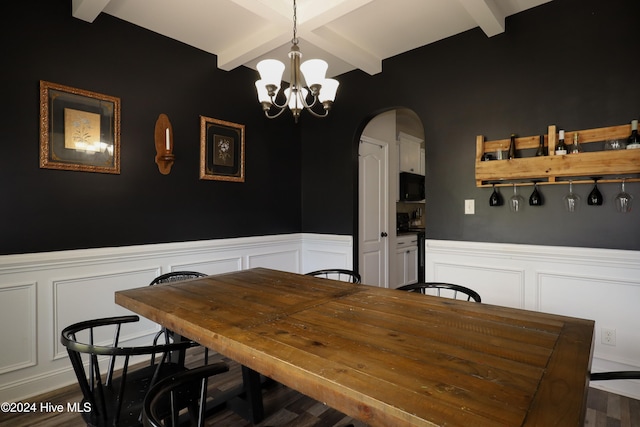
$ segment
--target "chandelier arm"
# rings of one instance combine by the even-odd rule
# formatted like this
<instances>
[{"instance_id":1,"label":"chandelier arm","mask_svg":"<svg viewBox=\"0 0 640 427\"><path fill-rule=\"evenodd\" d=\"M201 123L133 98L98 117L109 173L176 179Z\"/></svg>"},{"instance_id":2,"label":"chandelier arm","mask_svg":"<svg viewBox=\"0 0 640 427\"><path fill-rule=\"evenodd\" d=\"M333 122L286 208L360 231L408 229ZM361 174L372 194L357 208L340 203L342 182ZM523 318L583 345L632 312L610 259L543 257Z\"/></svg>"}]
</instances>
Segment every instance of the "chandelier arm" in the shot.
<instances>
[{"instance_id":1,"label":"chandelier arm","mask_svg":"<svg viewBox=\"0 0 640 427\"><path fill-rule=\"evenodd\" d=\"M270 97L272 106L273 106L279 109L283 109L287 107L288 105L288 99L286 100L284 104L281 105L276 103L275 97L272 96Z\"/></svg>"},{"instance_id":2,"label":"chandelier arm","mask_svg":"<svg viewBox=\"0 0 640 427\"><path fill-rule=\"evenodd\" d=\"M270 100L272 105L280 109L285 109L288 107L293 90L292 92L291 89L283 104L279 104L277 103L275 97L276 99L277 94L273 95L270 95Z\"/></svg>"},{"instance_id":3,"label":"chandelier arm","mask_svg":"<svg viewBox=\"0 0 640 427\"><path fill-rule=\"evenodd\" d=\"M307 104L306 99L304 103L305 108L310 109L316 105L317 103L318 105L318 98L317 96L313 96L313 101L311 104Z\"/></svg>"},{"instance_id":4,"label":"chandelier arm","mask_svg":"<svg viewBox=\"0 0 640 427\"><path fill-rule=\"evenodd\" d=\"M314 116L318 118L323 118L328 116L329 112L329 110L324 109L324 114L320 114L310 108L306 108L306 110Z\"/></svg>"},{"instance_id":5,"label":"chandelier arm","mask_svg":"<svg viewBox=\"0 0 640 427\"><path fill-rule=\"evenodd\" d=\"M264 110L265 116L270 119L273 119L279 117L286 109L287 108L280 107L278 112L275 114L271 115L269 114L269 110Z\"/></svg>"}]
</instances>

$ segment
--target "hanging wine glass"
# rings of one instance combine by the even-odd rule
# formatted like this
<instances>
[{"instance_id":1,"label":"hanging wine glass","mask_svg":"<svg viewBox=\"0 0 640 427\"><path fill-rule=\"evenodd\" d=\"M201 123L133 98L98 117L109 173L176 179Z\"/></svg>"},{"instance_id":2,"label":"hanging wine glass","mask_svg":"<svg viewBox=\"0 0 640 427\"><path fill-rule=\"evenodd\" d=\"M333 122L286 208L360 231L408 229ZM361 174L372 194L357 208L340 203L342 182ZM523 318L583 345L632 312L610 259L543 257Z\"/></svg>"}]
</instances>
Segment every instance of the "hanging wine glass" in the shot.
<instances>
[{"instance_id":1,"label":"hanging wine glass","mask_svg":"<svg viewBox=\"0 0 640 427\"><path fill-rule=\"evenodd\" d=\"M542 206L544 201L542 195L539 191L537 185L537 181L533 181L534 183L534 189L532 193L529 198L529 205L532 206Z\"/></svg>"},{"instance_id":2,"label":"hanging wine glass","mask_svg":"<svg viewBox=\"0 0 640 427\"><path fill-rule=\"evenodd\" d=\"M592 205L599 206L603 204L603 197L597 186L597 181L601 178L599 177L591 177L594 181L594 187L590 193L587 200L588 205Z\"/></svg>"},{"instance_id":3,"label":"hanging wine glass","mask_svg":"<svg viewBox=\"0 0 640 427\"><path fill-rule=\"evenodd\" d=\"M496 190L495 183L493 185L493 191L490 197L489 202L490 206L502 206L503 204L503 199L501 194Z\"/></svg>"},{"instance_id":4,"label":"hanging wine glass","mask_svg":"<svg viewBox=\"0 0 640 427\"><path fill-rule=\"evenodd\" d=\"M625 180L623 179L621 183L621 190L616 196L615 200L615 204L617 211L623 213L627 213L631 211L631 203L633 196L625 191Z\"/></svg>"},{"instance_id":5,"label":"hanging wine glass","mask_svg":"<svg viewBox=\"0 0 640 427\"><path fill-rule=\"evenodd\" d=\"M517 188L516 184L513 184L513 186L514 194L510 197L509 202L510 208L512 212L517 212L521 211L524 205L524 198L517 193Z\"/></svg>"},{"instance_id":6,"label":"hanging wine glass","mask_svg":"<svg viewBox=\"0 0 640 427\"><path fill-rule=\"evenodd\" d=\"M566 210L571 213L575 212L577 209L579 204L580 198L577 194L573 193L572 181L569 181L569 193L563 197L565 205Z\"/></svg>"}]
</instances>

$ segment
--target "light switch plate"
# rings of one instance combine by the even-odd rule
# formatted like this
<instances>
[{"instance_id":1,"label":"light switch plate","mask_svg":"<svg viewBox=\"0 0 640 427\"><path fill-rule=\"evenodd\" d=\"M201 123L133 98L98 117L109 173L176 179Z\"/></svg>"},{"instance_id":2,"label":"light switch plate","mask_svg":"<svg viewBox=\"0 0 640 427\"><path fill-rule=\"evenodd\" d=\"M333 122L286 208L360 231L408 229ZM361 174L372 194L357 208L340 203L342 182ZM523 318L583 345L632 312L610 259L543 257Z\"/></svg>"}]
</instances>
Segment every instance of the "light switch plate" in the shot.
<instances>
[{"instance_id":1,"label":"light switch plate","mask_svg":"<svg viewBox=\"0 0 640 427\"><path fill-rule=\"evenodd\" d=\"M473 199L466 199L465 202L465 214L469 215L470 214L475 214L475 200Z\"/></svg>"}]
</instances>

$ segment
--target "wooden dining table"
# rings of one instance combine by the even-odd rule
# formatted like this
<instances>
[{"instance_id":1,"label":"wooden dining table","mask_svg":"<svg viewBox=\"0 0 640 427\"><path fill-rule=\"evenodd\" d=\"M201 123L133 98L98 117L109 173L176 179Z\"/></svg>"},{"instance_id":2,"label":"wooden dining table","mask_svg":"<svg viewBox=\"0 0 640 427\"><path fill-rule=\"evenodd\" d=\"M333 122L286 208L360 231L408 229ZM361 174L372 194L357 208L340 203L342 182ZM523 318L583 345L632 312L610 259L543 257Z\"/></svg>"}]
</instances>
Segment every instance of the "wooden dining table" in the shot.
<instances>
[{"instance_id":1,"label":"wooden dining table","mask_svg":"<svg viewBox=\"0 0 640 427\"><path fill-rule=\"evenodd\" d=\"M344 282L261 268L115 292L116 303L131 310L281 383L372 426L583 426L593 347L594 322L590 320L425 295Z\"/></svg>"}]
</instances>

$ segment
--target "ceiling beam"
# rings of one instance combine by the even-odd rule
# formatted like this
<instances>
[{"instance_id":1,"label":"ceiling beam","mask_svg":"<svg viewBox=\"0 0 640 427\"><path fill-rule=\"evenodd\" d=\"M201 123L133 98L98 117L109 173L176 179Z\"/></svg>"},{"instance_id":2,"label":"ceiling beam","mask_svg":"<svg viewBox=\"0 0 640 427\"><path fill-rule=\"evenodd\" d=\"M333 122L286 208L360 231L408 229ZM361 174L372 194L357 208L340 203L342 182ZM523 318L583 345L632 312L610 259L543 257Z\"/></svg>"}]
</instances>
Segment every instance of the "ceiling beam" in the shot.
<instances>
[{"instance_id":1,"label":"ceiling beam","mask_svg":"<svg viewBox=\"0 0 640 427\"><path fill-rule=\"evenodd\" d=\"M290 32L283 32L281 28L270 27L268 30L247 34L247 36L217 54L217 67L223 70L228 71L247 63L271 51L280 47L284 44L290 44L292 35Z\"/></svg>"},{"instance_id":2,"label":"ceiling beam","mask_svg":"<svg viewBox=\"0 0 640 427\"><path fill-rule=\"evenodd\" d=\"M263 0L230 0L234 3L252 13L263 18L270 23L267 27L249 33L243 38L234 43L223 51L217 53L217 64L218 68L229 71L269 52L289 42L292 36L292 9L286 11L283 3L272 1L268 3Z\"/></svg>"},{"instance_id":3,"label":"ceiling beam","mask_svg":"<svg viewBox=\"0 0 640 427\"><path fill-rule=\"evenodd\" d=\"M375 0L333 0L329 1L304 3L298 7L297 16L298 36L310 43L346 62L372 75L381 72L381 59L376 57L369 52L360 48L350 41L331 30L326 25L336 19ZM293 33L293 8L285 3L271 0L230 0L258 16L265 18L270 22L269 27L252 33L224 51L218 53L218 68L225 70L230 70L268 53L273 50L286 44L290 44Z\"/></svg>"},{"instance_id":4,"label":"ceiling beam","mask_svg":"<svg viewBox=\"0 0 640 427\"><path fill-rule=\"evenodd\" d=\"M299 14L298 33L307 41L347 63L371 75L376 74L382 71L382 60L331 29L330 25L333 21L354 11L374 1L375 0L337 0L333 2L310 2L308 8L304 10L302 15Z\"/></svg>"},{"instance_id":5,"label":"ceiling beam","mask_svg":"<svg viewBox=\"0 0 640 427\"><path fill-rule=\"evenodd\" d=\"M111 0L72 0L72 16L90 23L92 23L97 17L104 9Z\"/></svg>"},{"instance_id":6,"label":"ceiling beam","mask_svg":"<svg viewBox=\"0 0 640 427\"><path fill-rule=\"evenodd\" d=\"M356 68L361 70L371 75L377 74L382 71L382 59L363 49L326 27L321 27L311 33L307 33L304 39Z\"/></svg>"},{"instance_id":7,"label":"ceiling beam","mask_svg":"<svg viewBox=\"0 0 640 427\"><path fill-rule=\"evenodd\" d=\"M370 3L372 3L376 0L340 0L326 1L317 2L319 1L305 3L305 6L300 8L298 12L298 26L308 26L315 28L329 24L333 21L346 15Z\"/></svg>"},{"instance_id":8,"label":"ceiling beam","mask_svg":"<svg viewBox=\"0 0 640 427\"><path fill-rule=\"evenodd\" d=\"M495 1L496 0L458 0L485 33L489 37L505 32L505 14L501 12Z\"/></svg>"}]
</instances>

